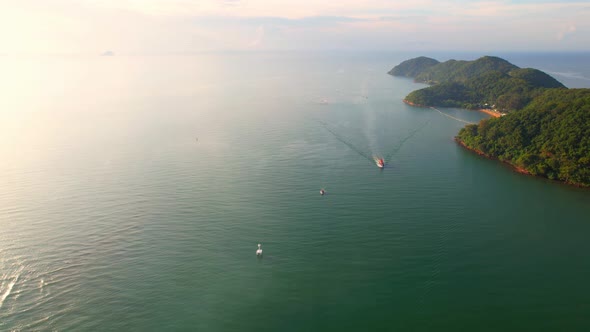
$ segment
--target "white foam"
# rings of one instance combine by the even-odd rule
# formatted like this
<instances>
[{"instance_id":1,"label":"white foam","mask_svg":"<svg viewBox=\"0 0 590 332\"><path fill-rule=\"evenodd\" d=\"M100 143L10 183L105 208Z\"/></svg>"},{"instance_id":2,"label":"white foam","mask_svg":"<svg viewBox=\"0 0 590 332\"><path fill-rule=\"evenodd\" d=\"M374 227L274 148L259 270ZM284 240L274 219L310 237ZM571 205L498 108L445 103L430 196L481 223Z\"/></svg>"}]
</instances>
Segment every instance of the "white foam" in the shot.
<instances>
[{"instance_id":1,"label":"white foam","mask_svg":"<svg viewBox=\"0 0 590 332\"><path fill-rule=\"evenodd\" d=\"M443 112L433 107L429 107L432 109L436 111L445 116L455 120L461 122L468 124L474 124L476 123L466 121L462 119L457 118Z\"/></svg>"},{"instance_id":2,"label":"white foam","mask_svg":"<svg viewBox=\"0 0 590 332\"><path fill-rule=\"evenodd\" d=\"M7 289L6 290L2 296L0 296L0 308L1 308L5 300L10 294L20 275L21 274L17 274L14 278L8 285Z\"/></svg>"}]
</instances>

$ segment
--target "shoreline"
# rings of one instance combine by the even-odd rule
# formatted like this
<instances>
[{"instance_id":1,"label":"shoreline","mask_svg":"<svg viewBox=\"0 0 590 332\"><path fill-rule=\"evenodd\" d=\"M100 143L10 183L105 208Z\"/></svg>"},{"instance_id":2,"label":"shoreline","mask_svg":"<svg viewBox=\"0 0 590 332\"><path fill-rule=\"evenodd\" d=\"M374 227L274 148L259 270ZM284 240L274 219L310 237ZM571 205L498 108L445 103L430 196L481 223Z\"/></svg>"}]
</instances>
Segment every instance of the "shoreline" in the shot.
<instances>
[{"instance_id":1,"label":"shoreline","mask_svg":"<svg viewBox=\"0 0 590 332\"><path fill-rule=\"evenodd\" d=\"M503 164L507 165L511 170L517 173L541 179L552 182L575 187L583 189L590 189L590 186L560 180L550 179L546 177L531 174L530 172L523 168L517 166L507 161L502 161L495 157L487 154L477 149L469 147L458 137L454 137L454 141L463 148L480 156L492 160L499 161Z\"/></svg>"},{"instance_id":2,"label":"shoreline","mask_svg":"<svg viewBox=\"0 0 590 332\"><path fill-rule=\"evenodd\" d=\"M482 112L497 118L502 116L502 114L496 111L494 111L490 109L477 109L477 111Z\"/></svg>"},{"instance_id":3,"label":"shoreline","mask_svg":"<svg viewBox=\"0 0 590 332\"><path fill-rule=\"evenodd\" d=\"M496 111L494 111L490 109L475 109L475 111L478 111L489 115L493 117L497 118L502 116L502 114ZM420 104L416 104L405 99L401 100L406 104L413 107L426 108L434 107ZM466 109L469 110L471 109Z\"/></svg>"},{"instance_id":4,"label":"shoreline","mask_svg":"<svg viewBox=\"0 0 590 332\"><path fill-rule=\"evenodd\" d=\"M477 149L467 146L462 140L455 136L454 140L461 146L467 150L468 150L488 159L493 160L501 161L503 163L509 166L516 172L522 174L529 175L533 176L530 172L523 168L517 166L507 161L502 161L495 157L489 155Z\"/></svg>"},{"instance_id":5,"label":"shoreline","mask_svg":"<svg viewBox=\"0 0 590 332\"><path fill-rule=\"evenodd\" d=\"M429 106L418 104L413 103L405 99L401 100L406 104L410 106L424 108L429 108Z\"/></svg>"},{"instance_id":6,"label":"shoreline","mask_svg":"<svg viewBox=\"0 0 590 332\"><path fill-rule=\"evenodd\" d=\"M584 189L590 189L590 186L585 185L561 180L550 179L546 177L532 174L527 170L512 163L508 161L499 160L498 158L487 154L477 149L467 146L457 135L453 138L455 142L467 150L487 159L499 161L509 167L513 171L517 173L526 175L547 180L553 182L555 182ZM502 114L488 109L477 109L477 111L483 112L493 117L497 118L502 116ZM430 108L429 106L418 104L413 103L403 98L403 102L408 105L413 107L426 108Z\"/></svg>"}]
</instances>

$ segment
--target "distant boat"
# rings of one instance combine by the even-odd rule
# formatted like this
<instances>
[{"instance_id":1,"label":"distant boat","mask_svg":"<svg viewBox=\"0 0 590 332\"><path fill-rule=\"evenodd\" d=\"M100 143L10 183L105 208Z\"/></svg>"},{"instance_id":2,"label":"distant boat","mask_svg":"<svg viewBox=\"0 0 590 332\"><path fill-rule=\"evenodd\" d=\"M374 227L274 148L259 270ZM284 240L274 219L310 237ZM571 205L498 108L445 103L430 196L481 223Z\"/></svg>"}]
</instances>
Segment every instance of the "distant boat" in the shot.
<instances>
[{"instance_id":1,"label":"distant boat","mask_svg":"<svg viewBox=\"0 0 590 332\"><path fill-rule=\"evenodd\" d=\"M258 256L262 256L262 253L261 244L258 244L258 249L256 251L256 255Z\"/></svg>"},{"instance_id":2,"label":"distant boat","mask_svg":"<svg viewBox=\"0 0 590 332\"><path fill-rule=\"evenodd\" d=\"M320 195L325 195L325 190L324 189L320 189Z\"/></svg>"}]
</instances>

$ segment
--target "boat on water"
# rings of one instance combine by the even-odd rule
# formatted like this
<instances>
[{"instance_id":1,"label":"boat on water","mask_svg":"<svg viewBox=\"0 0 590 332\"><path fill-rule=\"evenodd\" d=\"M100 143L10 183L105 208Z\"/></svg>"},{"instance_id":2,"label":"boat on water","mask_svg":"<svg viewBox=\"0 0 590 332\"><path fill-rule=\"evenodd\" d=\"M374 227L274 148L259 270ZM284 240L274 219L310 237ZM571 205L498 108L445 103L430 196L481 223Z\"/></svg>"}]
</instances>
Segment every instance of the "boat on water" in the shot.
<instances>
[{"instance_id":1,"label":"boat on water","mask_svg":"<svg viewBox=\"0 0 590 332\"><path fill-rule=\"evenodd\" d=\"M384 168L385 164L384 160L381 158L375 158L375 160L377 167L378 167L382 169Z\"/></svg>"}]
</instances>

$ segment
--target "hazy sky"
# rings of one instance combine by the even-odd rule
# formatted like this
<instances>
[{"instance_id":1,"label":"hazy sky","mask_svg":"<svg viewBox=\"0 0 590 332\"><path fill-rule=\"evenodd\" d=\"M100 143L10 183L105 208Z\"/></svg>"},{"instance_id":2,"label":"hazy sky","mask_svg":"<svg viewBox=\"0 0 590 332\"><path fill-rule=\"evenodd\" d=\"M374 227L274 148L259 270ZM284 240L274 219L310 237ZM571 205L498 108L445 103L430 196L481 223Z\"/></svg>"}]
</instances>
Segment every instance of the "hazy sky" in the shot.
<instances>
[{"instance_id":1,"label":"hazy sky","mask_svg":"<svg viewBox=\"0 0 590 332\"><path fill-rule=\"evenodd\" d=\"M0 54L47 53L84 53L95 54L109 49L118 54L149 54L193 52L217 50L314 50L318 49L387 50L493 50L498 51L521 50L590 50L590 1L534 1L388 0L181 0L0 0Z\"/></svg>"}]
</instances>

